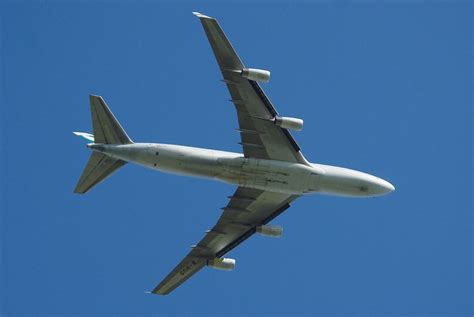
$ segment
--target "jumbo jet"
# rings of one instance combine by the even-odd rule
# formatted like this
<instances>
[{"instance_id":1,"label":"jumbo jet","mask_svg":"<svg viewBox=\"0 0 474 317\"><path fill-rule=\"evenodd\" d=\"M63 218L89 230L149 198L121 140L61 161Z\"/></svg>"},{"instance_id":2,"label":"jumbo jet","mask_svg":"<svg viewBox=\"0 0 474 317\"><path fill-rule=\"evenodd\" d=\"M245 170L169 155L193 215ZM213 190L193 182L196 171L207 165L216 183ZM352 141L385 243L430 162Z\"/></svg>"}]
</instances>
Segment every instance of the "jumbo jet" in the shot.
<instances>
[{"instance_id":1,"label":"jumbo jet","mask_svg":"<svg viewBox=\"0 0 474 317\"><path fill-rule=\"evenodd\" d=\"M272 237L281 237L283 228L269 223L290 207L290 203L302 196L313 194L325 194L358 197L372 197L394 192L394 186L380 178L358 171L340 167L311 163L305 157L289 130L302 130L304 120L280 115L262 89L259 82L269 82L270 71L245 67L215 18L193 12L201 21L229 92L236 110L243 153L236 153L184 146L156 143L136 143L131 140L101 96L90 96L93 133L74 132L91 142L86 146L93 151L74 192L84 194L115 171L127 163L135 163L158 171L217 180L237 186L217 222L170 273L150 293L167 295L205 266L223 270L234 270L236 260L223 257L254 234Z\"/></svg>"}]
</instances>

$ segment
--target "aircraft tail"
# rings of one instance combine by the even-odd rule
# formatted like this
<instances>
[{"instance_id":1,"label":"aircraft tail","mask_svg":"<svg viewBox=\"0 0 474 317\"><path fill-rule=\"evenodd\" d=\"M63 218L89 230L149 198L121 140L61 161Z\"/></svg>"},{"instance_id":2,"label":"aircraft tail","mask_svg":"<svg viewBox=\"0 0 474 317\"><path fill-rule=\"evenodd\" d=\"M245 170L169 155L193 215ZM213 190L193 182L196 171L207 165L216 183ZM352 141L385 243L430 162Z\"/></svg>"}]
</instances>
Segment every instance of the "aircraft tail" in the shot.
<instances>
[{"instance_id":1,"label":"aircraft tail","mask_svg":"<svg viewBox=\"0 0 474 317\"><path fill-rule=\"evenodd\" d=\"M93 130L93 135L81 132L75 132L73 133L97 144L129 144L134 143L127 134L104 101L101 96L90 96L90 102ZM127 162L122 160L113 158L103 153L93 152L76 186L74 192L83 194L102 181Z\"/></svg>"},{"instance_id":2,"label":"aircraft tail","mask_svg":"<svg viewBox=\"0 0 474 317\"><path fill-rule=\"evenodd\" d=\"M127 134L104 101L101 96L94 96L90 95L90 103L92 120L94 137L94 143L111 144L129 144L133 143Z\"/></svg>"}]
</instances>

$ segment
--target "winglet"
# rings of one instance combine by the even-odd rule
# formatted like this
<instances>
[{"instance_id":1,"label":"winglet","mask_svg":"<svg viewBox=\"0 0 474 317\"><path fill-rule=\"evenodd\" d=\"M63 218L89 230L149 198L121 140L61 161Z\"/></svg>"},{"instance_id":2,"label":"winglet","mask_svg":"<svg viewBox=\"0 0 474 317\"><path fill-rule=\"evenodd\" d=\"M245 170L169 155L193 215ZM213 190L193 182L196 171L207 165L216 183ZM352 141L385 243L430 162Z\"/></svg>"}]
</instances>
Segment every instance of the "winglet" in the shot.
<instances>
[{"instance_id":1,"label":"winglet","mask_svg":"<svg viewBox=\"0 0 474 317\"><path fill-rule=\"evenodd\" d=\"M192 12L193 14L199 18L201 18L212 19L212 18L203 14L199 12Z\"/></svg>"}]
</instances>

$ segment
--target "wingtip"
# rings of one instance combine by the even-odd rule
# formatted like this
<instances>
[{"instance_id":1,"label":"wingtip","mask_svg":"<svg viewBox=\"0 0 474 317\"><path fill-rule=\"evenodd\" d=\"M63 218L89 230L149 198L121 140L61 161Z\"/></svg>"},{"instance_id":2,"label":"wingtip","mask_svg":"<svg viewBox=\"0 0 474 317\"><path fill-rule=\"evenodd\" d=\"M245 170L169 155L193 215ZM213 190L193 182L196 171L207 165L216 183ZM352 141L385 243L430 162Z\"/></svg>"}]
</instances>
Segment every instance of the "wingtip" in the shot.
<instances>
[{"instance_id":1,"label":"wingtip","mask_svg":"<svg viewBox=\"0 0 474 317\"><path fill-rule=\"evenodd\" d=\"M153 290L154 291L145 291L144 293L148 295L166 295L169 293L161 293L157 291Z\"/></svg>"},{"instance_id":2,"label":"wingtip","mask_svg":"<svg viewBox=\"0 0 474 317\"><path fill-rule=\"evenodd\" d=\"M212 19L212 18L203 14L199 12L192 12L192 14L193 14L199 18L203 18Z\"/></svg>"},{"instance_id":3,"label":"wingtip","mask_svg":"<svg viewBox=\"0 0 474 317\"><path fill-rule=\"evenodd\" d=\"M99 95L90 94L89 97L90 100L99 99L104 99Z\"/></svg>"}]
</instances>

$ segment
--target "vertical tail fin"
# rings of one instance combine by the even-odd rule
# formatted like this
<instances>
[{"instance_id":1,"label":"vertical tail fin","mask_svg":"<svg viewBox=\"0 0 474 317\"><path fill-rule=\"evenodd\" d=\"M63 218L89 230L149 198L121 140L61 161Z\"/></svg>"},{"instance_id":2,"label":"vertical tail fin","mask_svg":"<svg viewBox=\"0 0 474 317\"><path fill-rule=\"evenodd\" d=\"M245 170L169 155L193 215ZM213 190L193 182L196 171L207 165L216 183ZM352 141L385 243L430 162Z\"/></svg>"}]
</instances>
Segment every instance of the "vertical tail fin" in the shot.
<instances>
[{"instance_id":1,"label":"vertical tail fin","mask_svg":"<svg viewBox=\"0 0 474 317\"><path fill-rule=\"evenodd\" d=\"M104 101L101 96L94 96L90 95L90 102L93 130L94 133L93 138L94 143L109 144L129 144L134 143L127 134ZM125 161L113 158L105 154L97 152L93 152L78 182L74 191L76 193L85 193L110 175L115 171L126 163Z\"/></svg>"},{"instance_id":2,"label":"vertical tail fin","mask_svg":"<svg viewBox=\"0 0 474 317\"><path fill-rule=\"evenodd\" d=\"M74 132L72 133L83 138L84 139L85 139L90 142L94 143L94 135L89 133L83 132Z\"/></svg>"}]
</instances>

